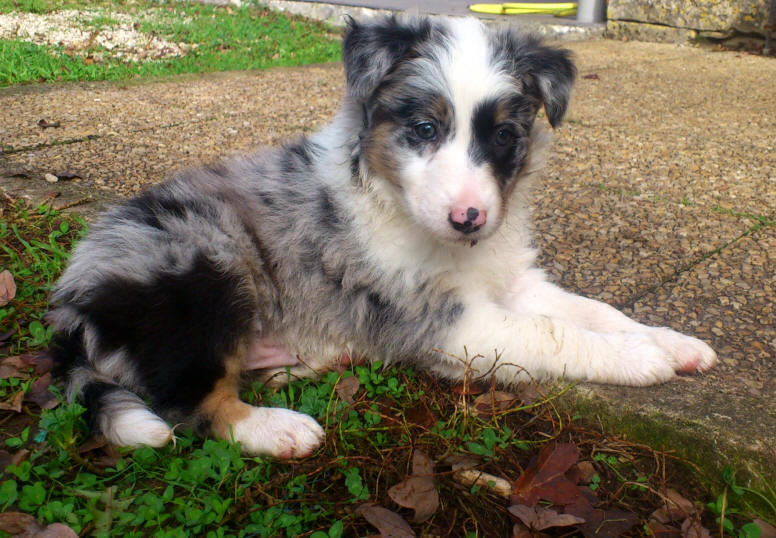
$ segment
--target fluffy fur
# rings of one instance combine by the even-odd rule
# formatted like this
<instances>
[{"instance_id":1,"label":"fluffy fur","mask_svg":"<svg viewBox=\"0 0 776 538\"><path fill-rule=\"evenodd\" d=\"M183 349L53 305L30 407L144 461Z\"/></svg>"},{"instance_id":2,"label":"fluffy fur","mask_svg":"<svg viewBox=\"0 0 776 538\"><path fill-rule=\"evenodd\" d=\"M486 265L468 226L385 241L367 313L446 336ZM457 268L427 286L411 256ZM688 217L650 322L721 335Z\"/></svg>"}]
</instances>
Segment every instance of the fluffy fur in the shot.
<instances>
[{"instance_id":1,"label":"fluffy fur","mask_svg":"<svg viewBox=\"0 0 776 538\"><path fill-rule=\"evenodd\" d=\"M293 411L252 407L238 400L239 379L245 370L262 369L266 377L286 364L295 375L310 376L329 368L344 355L413 362L445 378L460 379L467 369L508 384L524 379L558 377L643 386L671 379L677 371L707 370L716 360L714 352L699 340L665 329L642 326L607 305L564 292L548 282L535 264L527 197L549 138L534 120L540 107L553 127L565 114L575 73L569 53L508 29L490 31L474 19L388 19L349 24L342 47L348 86L342 109L331 124L313 136L211 168L186 171L107 213L77 248L53 295L58 354L67 367L70 398L84 398L94 427L116 444L161 446L173 436L166 422L186 421L215 435L240 441L244 452L289 457L309 455L322 441L324 431L310 418Z\"/></svg>"}]
</instances>

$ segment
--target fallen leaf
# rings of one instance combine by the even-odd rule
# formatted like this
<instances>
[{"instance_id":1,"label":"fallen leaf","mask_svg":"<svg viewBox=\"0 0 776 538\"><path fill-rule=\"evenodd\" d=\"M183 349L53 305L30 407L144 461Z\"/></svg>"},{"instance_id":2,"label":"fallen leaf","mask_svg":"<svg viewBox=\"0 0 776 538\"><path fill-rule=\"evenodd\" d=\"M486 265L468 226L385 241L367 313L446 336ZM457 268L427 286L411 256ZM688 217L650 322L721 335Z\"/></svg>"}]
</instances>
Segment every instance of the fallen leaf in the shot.
<instances>
[{"instance_id":1,"label":"fallen leaf","mask_svg":"<svg viewBox=\"0 0 776 538\"><path fill-rule=\"evenodd\" d=\"M650 519L647 524L647 527L654 538L677 538L682 535L681 531L677 528L664 524L654 519Z\"/></svg>"},{"instance_id":2,"label":"fallen leaf","mask_svg":"<svg viewBox=\"0 0 776 538\"><path fill-rule=\"evenodd\" d=\"M683 523L681 527L682 538L711 538L711 534L706 528L702 526L700 519L697 517L688 517Z\"/></svg>"},{"instance_id":3,"label":"fallen leaf","mask_svg":"<svg viewBox=\"0 0 776 538\"><path fill-rule=\"evenodd\" d=\"M60 127L60 122L58 121L49 122L48 120L44 119L40 119L37 123L38 127L42 129L51 128L56 128Z\"/></svg>"},{"instance_id":4,"label":"fallen leaf","mask_svg":"<svg viewBox=\"0 0 776 538\"><path fill-rule=\"evenodd\" d=\"M20 414L22 407L22 403L24 399L24 392L25 391L21 390L16 393L10 398L6 401L0 402L0 410L6 410L13 411Z\"/></svg>"},{"instance_id":5,"label":"fallen leaf","mask_svg":"<svg viewBox=\"0 0 776 538\"><path fill-rule=\"evenodd\" d=\"M533 507L541 498L556 504L569 504L575 501L580 495L579 488L564 475L576 463L579 457L579 451L573 443L559 443L545 446L540 452L536 461L529 465L516 481L513 486L512 495L510 499L513 504L522 504Z\"/></svg>"},{"instance_id":6,"label":"fallen leaf","mask_svg":"<svg viewBox=\"0 0 776 538\"><path fill-rule=\"evenodd\" d=\"M535 382L523 382L516 385L514 392L520 399L524 405L529 405L534 403L538 400L545 397L539 384Z\"/></svg>"},{"instance_id":7,"label":"fallen leaf","mask_svg":"<svg viewBox=\"0 0 776 538\"><path fill-rule=\"evenodd\" d=\"M60 523L51 524L45 527L34 517L31 515L19 512L6 512L0 514L0 531L3 531L13 536L20 536L30 538L77 538L78 535L71 529L65 525Z\"/></svg>"},{"instance_id":8,"label":"fallen leaf","mask_svg":"<svg viewBox=\"0 0 776 538\"><path fill-rule=\"evenodd\" d=\"M30 367L23 356L10 356L3 359L0 363L0 379L5 379L13 377L21 379L27 379L31 376L28 371Z\"/></svg>"},{"instance_id":9,"label":"fallen leaf","mask_svg":"<svg viewBox=\"0 0 776 538\"><path fill-rule=\"evenodd\" d=\"M47 372L34 382L25 396L24 401L30 401L36 404L42 409L52 409L58 406L59 401L55 395L48 390L52 380L51 373Z\"/></svg>"},{"instance_id":10,"label":"fallen leaf","mask_svg":"<svg viewBox=\"0 0 776 538\"><path fill-rule=\"evenodd\" d=\"M78 538L78 535L69 527L61 523L52 523L40 532L35 535L35 538Z\"/></svg>"},{"instance_id":11,"label":"fallen leaf","mask_svg":"<svg viewBox=\"0 0 776 538\"><path fill-rule=\"evenodd\" d=\"M11 458L10 463L12 465L18 465L23 462L28 460L31 452L27 449L21 449L15 453Z\"/></svg>"},{"instance_id":12,"label":"fallen leaf","mask_svg":"<svg viewBox=\"0 0 776 538\"><path fill-rule=\"evenodd\" d=\"M617 538L623 535L634 526L638 522L638 518L635 514L618 510L612 510L594 509L589 515L585 524L578 528L586 538Z\"/></svg>"},{"instance_id":13,"label":"fallen leaf","mask_svg":"<svg viewBox=\"0 0 776 538\"><path fill-rule=\"evenodd\" d=\"M584 519L568 514L561 514L556 511L540 506L531 507L523 505L511 505L507 511L519 518L522 522L532 530L537 531L555 527L566 527L585 523Z\"/></svg>"},{"instance_id":14,"label":"fallen leaf","mask_svg":"<svg viewBox=\"0 0 776 538\"><path fill-rule=\"evenodd\" d=\"M493 390L480 395L473 402L475 412L478 416L485 417L494 416L518 404L520 400L516 395L511 393L497 390Z\"/></svg>"},{"instance_id":15,"label":"fallen leaf","mask_svg":"<svg viewBox=\"0 0 776 538\"><path fill-rule=\"evenodd\" d=\"M0 344L6 341L7 340L16 333L16 328L12 328L12 329L4 333L0 334Z\"/></svg>"},{"instance_id":16,"label":"fallen leaf","mask_svg":"<svg viewBox=\"0 0 776 538\"><path fill-rule=\"evenodd\" d=\"M577 483L579 484L586 485L590 484L594 476L597 472L592 462L590 461L581 461L576 464L575 468L577 472Z\"/></svg>"},{"instance_id":17,"label":"fallen leaf","mask_svg":"<svg viewBox=\"0 0 776 538\"><path fill-rule=\"evenodd\" d=\"M761 533L760 538L776 538L776 528L768 523L760 519L754 519L753 522L756 525L761 529Z\"/></svg>"},{"instance_id":18,"label":"fallen leaf","mask_svg":"<svg viewBox=\"0 0 776 538\"><path fill-rule=\"evenodd\" d=\"M452 387L451 391L455 394L464 396L477 395L481 394L487 391L487 386L481 383L460 383Z\"/></svg>"},{"instance_id":19,"label":"fallen leaf","mask_svg":"<svg viewBox=\"0 0 776 538\"><path fill-rule=\"evenodd\" d=\"M389 497L400 506L414 510L413 523L420 523L426 520L435 513L439 505L439 499L434 480L434 462L425 453L416 449L413 454L413 468L412 475L403 481L389 488L388 493Z\"/></svg>"},{"instance_id":20,"label":"fallen leaf","mask_svg":"<svg viewBox=\"0 0 776 538\"><path fill-rule=\"evenodd\" d=\"M693 503L685 498L673 489L668 489L665 493L664 506L654 511L650 516L650 518L662 523L669 523L687 518L696 513L696 509Z\"/></svg>"},{"instance_id":21,"label":"fallen leaf","mask_svg":"<svg viewBox=\"0 0 776 538\"><path fill-rule=\"evenodd\" d=\"M29 536L32 536L43 528L35 517L21 512L6 512L0 514L0 530L8 533L13 536L28 533Z\"/></svg>"},{"instance_id":22,"label":"fallen leaf","mask_svg":"<svg viewBox=\"0 0 776 538\"><path fill-rule=\"evenodd\" d=\"M366 503L359 506L356 511L357 514L363 517L372 525L378 529L383 538L414 538L416 535L407 522L399 515L387 509L371 503Z\"/></svg>"},{"instance_id":23,"label":"fallen leaf","mask_svg":"<svg viewBox=\"0 0 776 538\"><path fill-rule=\"evenodd\" d=\"M415 426L419 426L426 429L430 428L437 423L438 419L437 415L433 412L423 400L419 400L415 405L404 410L403 414L406 421L410 424Z\"/></svg>"},{"instance_id":24,"label":"fallen leaf","mask_svg":"<svg viewBox=\"0 0 776 538\"><path fill-rule=\"evenodd\" d=\"M34 368L36 374L41 375L53 370L54 366L54 358L50 351L45 350L35 353L22 355L22 358L27 365Z\"/></svg>"},{"instance_id":25,"label":"fallen leaf","mask_svg":"<svg viewBox=\"0 0 776 538\"><path fill-rule=\"evenodd\" d=\"M336 392L341 399L348 404L354 403L354 397L360 387L360 383L357 377L352 376L340 380L340 381L336 386Z\"/></svg>"},{"instance_id":26,"label":"fallen leaf","mask_svg":"<svg viewBox=\"0 0 776 538\"><path fill-rule=\"evenodd\" d=\"M99 436L92 436L85 441L78 449L79 454L88 454L91 462L96 466L102 468L110 468L115 467L118 461L121 460L121 456L112 444L107 443L104 437Z\"/></svg>"},{"instance_id":27,"label":"fallen leaf","mask_svg":"<svg viewBox=\"0 0 776 538\"><path fill-rule=\"evenodd\" d=\"M17 289L13 276L10 271L6 269L0 272L0 307L4 306L10 302L15 297Z\"/></svg>"}]
</instances>

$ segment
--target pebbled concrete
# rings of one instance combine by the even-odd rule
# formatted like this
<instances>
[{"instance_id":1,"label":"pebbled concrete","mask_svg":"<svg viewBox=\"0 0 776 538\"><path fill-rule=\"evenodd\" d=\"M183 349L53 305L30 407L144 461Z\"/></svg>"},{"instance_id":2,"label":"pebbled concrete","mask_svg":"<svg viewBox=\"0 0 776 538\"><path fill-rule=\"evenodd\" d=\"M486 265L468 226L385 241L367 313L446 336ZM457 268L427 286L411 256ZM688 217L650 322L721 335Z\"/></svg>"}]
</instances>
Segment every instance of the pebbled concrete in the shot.
<instances>
[{"instance_id":1,"label":"pebbled concrete","mask_svg":"<svg viewBox=\"0 0 776 538\"><path fill-rule=\"evenodd\" d=\"M706 375L684 377L662 386L642 389L585 385L577 389L578 408L636 439L664 446L703 464L712 473L728 461L741 462L767 478L776 479L776 245L776 101L773 97L776 63L773 59L666 44L628 43L600 40L567 44L576 54L581 74L566 124L558 131L542 189L537 190L535 218L542 265L566 288L616 305L645 323L666 325L711 341L722 363ZM33 86L0 90L0 189L37 197L61 191L72 203L84 195L104 202L137 192L144 186L161 180L169 170L248 150L260 144L275 144L297 132L315 129L333 114L343 90L340 64L265 71L191 76L131 84L94 83ZM45 173L77 173L81 178L50 184L43 180ZM62 123L60 128L41 130L36 124L41 118Z\"/></svg>"}]
</instances>

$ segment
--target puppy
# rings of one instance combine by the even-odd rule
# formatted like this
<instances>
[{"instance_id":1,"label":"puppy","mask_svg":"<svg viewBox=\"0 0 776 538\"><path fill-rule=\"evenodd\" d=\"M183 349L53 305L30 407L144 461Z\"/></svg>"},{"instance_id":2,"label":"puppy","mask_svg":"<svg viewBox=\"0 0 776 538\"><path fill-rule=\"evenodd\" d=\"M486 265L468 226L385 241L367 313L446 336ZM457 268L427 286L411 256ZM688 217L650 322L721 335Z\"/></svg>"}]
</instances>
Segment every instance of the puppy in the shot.
<instances>
[{"instance_id":1,"label":"puppy","mask_svg":"<svg viewBox=\"0 0 776 538\"><path fill-rule=\"evenodd\" d=\"M241 374L259 368L268 376L287 365L299 377L331 368L344 354L389 362L410 361L444 378L460 379L469 371L508 385L527 378L561 378L644 386L669 380L678 372L705 371L715 363L715 353L703 342L668 329L646 327L602 303L567 293L550 283L535 265L528 195L548 140L535 116L542 107L551 126L558 126L566 111L575 74L568 50L552 48L512 29L490 30L475 19L381 19L365 23L349 22L342 47L348 87L341 110L332 123L311 137L214 167L185 171L107 213L79 245L53 294L56 353L66 366L69 398L82 397L93 427L115 444L162 446L173 438L169 423L186 422L216 436L240 442L243 452L287 458L309 455L322 441L324 432L312 418L289 410L251 407L238 399Z\"/></svg>"}]
</instances>

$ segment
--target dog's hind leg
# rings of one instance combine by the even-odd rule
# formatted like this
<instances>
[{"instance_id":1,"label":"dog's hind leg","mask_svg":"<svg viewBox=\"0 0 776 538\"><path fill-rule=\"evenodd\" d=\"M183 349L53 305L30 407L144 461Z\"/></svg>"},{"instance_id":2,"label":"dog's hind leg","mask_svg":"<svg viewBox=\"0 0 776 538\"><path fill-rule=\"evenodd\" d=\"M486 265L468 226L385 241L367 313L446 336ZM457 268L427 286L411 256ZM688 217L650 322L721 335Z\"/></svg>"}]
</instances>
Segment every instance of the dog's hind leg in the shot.
<instances>
[{"instance_id":1,"label":"dog's hind leg","mask_svg":"<svg viewBox=\"0 0 776 538\"><path fill-rule=\"evenodd\" d=\"M238 356L226 361L227 372L226 376L217 381L213 390L207 395L199 406L197 412L209 424L214 436L240 443L243 453L254 455L267 455L279 458L307 457L321 444L325 433L315 420L304 414L281 408L255 407L239 400L239 374L246 358L239 350Z\"/></svg>"}]
</instances>

